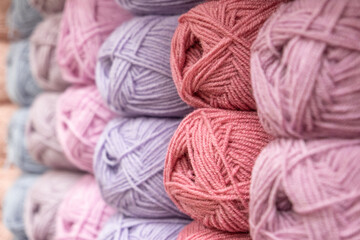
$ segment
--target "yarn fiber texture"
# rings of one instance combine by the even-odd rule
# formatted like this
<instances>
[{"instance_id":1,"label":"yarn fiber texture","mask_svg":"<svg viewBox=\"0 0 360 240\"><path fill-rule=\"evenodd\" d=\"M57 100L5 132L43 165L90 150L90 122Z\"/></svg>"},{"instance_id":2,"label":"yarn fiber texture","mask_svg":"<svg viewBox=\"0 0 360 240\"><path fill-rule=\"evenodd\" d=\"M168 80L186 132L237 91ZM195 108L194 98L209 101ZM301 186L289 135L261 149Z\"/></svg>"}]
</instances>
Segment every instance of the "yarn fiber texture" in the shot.
<instances>
[{"instance_id":1,"label":"yarn fiber texture","mask_svg":"<svg viewBox=\"0 0 360 240\"><path fill-rule=\"evenodd\" d=\"M30 41L30 60L31 70L35 79L40 87L45 90L50 91L62 91L70 84L64 80L59 67L56 60L56 53L57 45L58 33L60 29L60 24L62 16L61 14L57 14L49 17L38 25L32 35Z\"/></svg>"},{"instance_id":2,"label":"yarn fiber texture","mask_svg":"<svg viewBox=\"0 0 360 240\"><path fill-rule=\"evenodd\" d=\"M171 140L165 162L164 177L165 188L170 197L181 211L208 227L230 232L245 232L249 231L248 219L249 211L248 207L251 172L255 161L259 153L271 138L263 129L255 112L242 112L209 108L196 110L185 118L181 123Z\"/></svg>"},{"instance_id":3,"label":"yarn fiber texture","mask_svg":"<svg viewBox=\"0 0 360 240\"><path fill-rule=\"evenodd\" d=\"M95 68L97 55L101 45L114 29L126 21L131 18L131 14L122 8L113 0L89 0L87 1L79 0L66 1L61 25L57 51L57 60L61 68L64 79L69 82L81 84L92 83L95 81Z\"/></svg>"},{"instance_id":4,"label":"yarn fiber texture","mask_svg":"<svg viewBox=\"0 0 360 240\"><path fill-rule=\"evenodd\" d=\"M259 156L254 167L251 185L250 208L250 217L251 235L253 240L282 239L310 239L314 240L327 239L360 239L359 227L360 221L358 217L360 213L359 195L360 189L358 183L360 179L360 167L358 163L360 148L360 140L328 139L307 141L290 139L279 139L269 144Z\"/></svg>"},{"instance_id":5,"label":"yarn fiber texture","mask_svg":"<svg viewBox=\"0 0 360 240\"><path fill-rule=\"evenodd\" d=\"M11 119L17 108L15 105L11 104L4 104L0 105L0 155L0 168L7 165L4 163L6 162L7 154L7 142L8 130L8 126L11 120Z\"/></svg>"},{"instance_id":6,"label":"yarn fiber texture","mask_svg":"<svg viewBox=\"0 0 360 240\"><path fill-rule=\"evenodd\" d=\"M53 14L60 13L63 11L65 3L65 0L29 0L30 5L34 8L38 10L42 15L48 16Z\"/></svg>"},{"instance_id":7,"label":"yarn fiber texture","mask_svg":"<svg viewBox=\"0 0 360 240\"><path fill-rule=\"evenodd\" d=\"M59 208L56 220L56 235L55 239L59 240L80 239L97 239L97 237L107 220L115 213L115 210L107 205L103 200L98 186L93 175L85 175L67 193Z\"/></svg>"},{"instance_id":8,"label":"yarn fiber texture","mask_svg":"<svg viewBox=\"0 0 360 240\"><path fill-rule=\"evenodd\" d=\"M3 40L7 40L8 38L8 29L6 19L7 12L11 4L11 0L2 0L0 3L0 39Z\"/></svg>"},{"instance_id":9,"label":"yarn fiber texture","mask_svg":"<svg viewBox=\"0 0 360 240\"><path fill-rule=\"evenodd\" d=\"M56 129L56 111L55 107L59 98L60 94L56 93L47 92L39 95L34 102L30 109L29 117L26 123L26 127L25 140L28 151L34 160L50 168L57 169L75 170L76 168L66 157L58 139L58 135Z\"/></svg>"},{"instance_id":10,"label":"yarn fiber texture","mask_svg":"<svg viewBox=\"0 0 360 240\"><path fill-rule=\"evenodd\" d=\"M124 24L114 31L114 32L103 45L100 51L97 69L97 75L96 80L99 90L109 106L115 111L123 115L130 116L136 116L177 117L182 117L191 111L190 107L182 101L178 94L171 77L170 62L169 63L171 39L178 24L177 20L177 16L168 17L154 16L147 16L145 17L137 17Z\"/></svg>"},{"instance_id":11,"label":"yarn fiber texture","mask_svg":"<svg viewBox=\"0 0 360 240\"><path fill-rule=\"evenodd\" d=\"M60 96L57 106L57 116L56 123L58 138L66 155L71 162L80 169L88 172L93 173L93 160L96 144L107 124L115 115L109 110L97 89L95 85L90 85L88 86L72 86Z\"/></svg>"},{"instance_id":12,"label":"yarn fiber texture","mask_svg":"<svg viewBox=\"0 0 360 240\"><path fill-rule=\"evenodd\" d=\"M25 200L27 194L31 186L34 184L38 177L38 175L30 174L24 174L18 178L12 187L8 191L3 202L3 212L2 218L5 225L13 234L16 239L27 239L25 231L25 226L23 216Z\"/></svg>"},{"instance_id":13,"label":"yarn fiber texture","mask_svg":"<svg viewBox=\"0 0 360 240\"><path fill-rule=\"evenodd\" d=\"M98 240L130 240L135 239L158 240L162 239L171 240L176 240L179 233L183 228L189 221L184 219L153 219L131 218L127 218L123 215L119 214L113 217L108 221L103 229L100 234Z\"/></svg>"},{"instance_id":14,"label":"yarn fiber texture","mask_svg":"<svg viewBox=\"0 0 360 240\"><path fill-rule=\"evenodd\" d=\"M210 107L234 110L255 110L256 106L252 93L250 73L250 48L260 28L266 20L277 8L283 0L258 1L254 0L221 0L219 1L209 1L194 8L179 18L179 25L173 37L171 48L171 63L172 75L180 96L188 104L195 107Z\"/></svg>"},{"instance_id":15,"label":"yarn fiber texture","mask_svg":"<svg viewBox=\"0 0 360 240\"><path fill-rule=\"evenodd\" d=\"M26 147L25 136L25 128L27 120L29 116L29 109L23 108L16 111L13 115L11 119L8 127L7 146L7 161L14 164L22 170L22 171L30 173L41 173L45 171L46 167L39 163L35 162L29 153Z\"/></svg>"},{"instance_id":16,"label":"yarn fiber texture","mask_svg":"<svg viewBox=\"0 0 360 240\"><path fill-rule=\"evenodd\" d=\"M180 121L175 119L155 118L119 118L111 121L102 134L96 148L94 160L94 173L101 190L103 197L107 203L116 208L127 217L146 218L187 217L179 211L166 194L163 183L163 172L166 153L169 142L177 127Z\"/></svg>"},{"instance_id":17,"label":"yarn fiber texture","mask_svg":"<svg viewBox=\"0 0 360 240\"><path fill-rule=\"evenodd\" d=\"M8 52L10 45L8 42L4 41L0 41L0 104L6 103L10 102L6 89L6 65ZM1 8L1 4L0 2L0 6Z\"/></svg>"},{"instance_id":18,"label":"yarn fiber texture","mask_svg":"<svg viewBox=\"0 0 360 240\"><path fill-rule=\"evenodd\" d=\"M55 239L56 223L56 218L58 209L66 194L80 179L82 175L77 173L66 171L48 171L40 177L30 189L26 197L24 214L26 234L30 240L51 240Z\"/></svg>"},{"instance_id":19,"label":"yarn fiber texture","mask_svg":"<svg viewBox=\"0 0 360 240\"><path fill-rule=\"evenodd\" d=\"M252 81L260 118L266 130L272 134L278 136L301 138L306 139L324 137L358 137L360 133L360 113L359 109L360 99L360 72L359 68L360 58L360 28L360 6L358 0L340 1L326 0L322 1L300 0L285 5L269 20L260 33L253 46L251 63L252 71Z\"/></svg>"}]
</instances>

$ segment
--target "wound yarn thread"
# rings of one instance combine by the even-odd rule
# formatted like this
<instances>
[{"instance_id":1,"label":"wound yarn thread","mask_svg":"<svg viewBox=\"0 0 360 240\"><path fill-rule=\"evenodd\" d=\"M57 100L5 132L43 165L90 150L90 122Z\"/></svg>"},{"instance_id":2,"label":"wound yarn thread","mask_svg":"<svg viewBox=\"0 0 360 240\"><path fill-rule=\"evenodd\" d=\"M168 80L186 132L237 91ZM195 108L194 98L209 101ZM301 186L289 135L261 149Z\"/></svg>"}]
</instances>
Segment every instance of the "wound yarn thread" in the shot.
<instances>
[{"instance_id":1,"label":"wound yarn thread","mask_svg":"<svg viewBox=\"0 0 360 240\"><path fill-rule=\"evenodd\" d=\"M49 17L38 25L34 31L30 39L30 64L33 75L39 86L43 89L47 91L62 91L70 84L64 80L59 67L56 61L56 54L58 34L60 28L60 24L62 16L61 14L57 14Z\"/></svg>"},{"instance_id":2,"label":"wound yarn thread","mask_svg":"<svg viewBox=\"0 0 360 240\"><path fill-rule=\"evenodd\" d=\"M179 94L184 101L190 105L198 108L203 107L210 107L234 110L255 110L256 106L252 93L250 73L250 46L255 39L260 28L266 20L284 0L268 0L264 1L244 0L221 0L219 1L209 1L199 5L180 17L179 24L172 41L171 50L171 63L172 75Z\"/></svg>"},{"instance_id":3,"label":"wound yarn thread","mask_svg":"<svg viewBox=\"0 0 360 240\"><path fill-rule=\"evenodd\" d=\"M58 134L56 130L56 111L55 107L59 99L60 94L56 93L46 92L39 95L35 100L32 106L31 105L29 116L26 125L25 140L28 151L34 160L50 168L57 169L75 170L76 168L66 157L58 139Z\"/></svg>"},{"instance_id":4,"label":"wound yarn thread","mask_svg":"<svg viewBox=\"0 0 360 240\"><path fill-rule=\"evenodd\" d=\"M97 89L95 85L90 85L88 86L72 86L65 91L60 97L57 106L57 115L56 126L59 140L66 155L71 162L80 169L88 172L93 173L93 160L95 149L97 142L105 128L107 123L114 117L114 113L109 110Z\"/></svg>"},{"instance_id":5,"label":"wound yarn thread","mask_svg":"<svg viewBox=\"0 0 360 240\"><path fill-rule=\"evenodd\" d=\"M126 11L116 4L114 0L89 0L87 1L79 0L66 1L61 25L57 51L57 60L60 66L64 79L70 83L85 84L94 82L95 78L95 68L97 55L101 45L114 29L126 21L131 18L131 14Z\"/></svg>"},{"instance_id":6,"label":"wound yarn thread","mask_svg":"<svg viewBox=\"0 0 360 240\"><path fill-rule=\"evenodd\" d=\"M165 188L170 197L179 209L194 219L208 227L230 232L245 232L249 231L248 219L249 211L248 207L251 172L255 161L259 153L272 138L264 131L255 112L242 112L209 108L197 110L190 114L182 121L171 140L166 157L164 173L164 180Z\"/></svg>"},{"instance_id":7,"label":"wound yarn thread","mask_svg":"<svg viewBox=\"0 0 360 240\"><path fill-rule=\"evenodd\" d=\"M102 199L99 188L94 177L90 174L82 177L67 193L59 208L56 218L56 240L83 239L97 239L98 235L108 219L115 213L115 210L106 204Z\"/></svg>"},{"instance_id":8,"label":"wound yarn thread","mask_svg":"<svg viewBox=\"0 0 360 240\"><path fill-rule=\"evenodd\" d=\"M169 63L171 39L178 23L177 22L178 16L167 17L155 16L148 16L144 17L137 17L124 24L115 30L113 34L109 37L103 45L99 53L99 58L97 66L96 82L100 92L108 104L112 109L120 114L127 116L143 116L170 117L182 117L191 111L190 107L182 101L178 94L171 77L170 62Z\"/></svg>"},{"instance_id":9,"label":"wound yarn thread","mask_svg":"<svg viewBox=\"0 0 360 240\"><path fill-rule=\"evenodd\" d=\"M360 203L359 205L360 188L357 184L360 180L360 168L358 162L360 151L360 140L333 139L313 140L278 139L269 144L258 157L254 167L250 193L250 217L251 235L253 240L282 239L310 239L314 240L327 239L360 239L359 225Z\"/></svg>"},{"instance_id":10,"label":"wound yarn thread","mask_svg":"<svg viewBox=\"0 0 360 240\"><path fill-rule=\"evenodd\" d=\"M360 58L360 28L360 6L358 0L340 1L327 0L321 1L301 0L291 2L283 7L269 20L261 31L252 48L251 68L254 93L257 102L260 119L266 130L273 135L306 139L327 137L356 138L360 135L360 113L359 109L360 99L360 72L359 68Z\"/></svg>"},{"instance_id":11,"label":"wound yarn thread","mask_svg":"<svg viewBox=\"0 0 360 240\"><path fill-rule=\"evenodd\" d=\"M30 5L34 8L38 10L41 14L47 16L62 12L64 8L65 2L65 0L29 0Z\"/></svg>"},{"instance_id":12,"label":"wound yarn thread","mask_svg":"<svg viewBox=\"0 0 360 240\"><path fill-rule=\"evenodd\" d=\"M1 115L0 122L0 168L6 165L7 151L7 145L8 127L10 122L13 115L17 109L16 105L10 104L1 104L0 107L0 117ZM1 197L0 200L1 202Z\"/></svg>"},{"instance_id":13,"label":"wound yarn thread","mask_svg":"<svg viewBox=\"0 0 360 240\"><path fill-rule=\"evenodd\" d=\"M123 214L130 217L146 218L187 217L179 211L166 194L163 183L163 172L166 153L169 142L180 121L175 119L157 118L118 118L109 122L101 136L96 147L94 159L94 173L105 201L112 206L116 208Z\"/></svg>"}]
</instances>

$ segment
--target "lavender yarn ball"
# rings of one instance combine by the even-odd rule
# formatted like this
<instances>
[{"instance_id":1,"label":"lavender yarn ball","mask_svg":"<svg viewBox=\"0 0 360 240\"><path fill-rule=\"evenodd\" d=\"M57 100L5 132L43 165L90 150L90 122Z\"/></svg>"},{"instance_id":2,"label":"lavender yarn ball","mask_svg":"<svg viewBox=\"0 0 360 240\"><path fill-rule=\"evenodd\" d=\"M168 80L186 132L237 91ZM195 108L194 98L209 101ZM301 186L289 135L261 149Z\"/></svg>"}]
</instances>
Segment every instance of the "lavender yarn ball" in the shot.
<instances>
[{"instance_id":1,"label":"lavender yarn ball","mask_svg":"<svg viewBox=\"0 0 360 240\"><path fill-rule=\"evenodd\" d=\"M158 240L176 240L180 232L190 221L183 219L151 219L131 218L127 218L123 215L119 214L114 216L108 221L98 237L98 240L131 240L135 239Z\"/></svg>"},{"instance_id":2,"label":"lavender yarn ball","mask_svg":"<svg viewBox=\"0 0 360 240\"><path fill-rule=\"evenodd\" d=\"M102 46L98 58L96 73L96 82L100 92L110 107L116 112L125 116L145 116L168 117L182 117L191 111L191 107L182 101L177 92L177 90L173 81L170 66L170 49L172 36L178 24L177 20L177 16L170 17L150 16L144 17L137 17L123 24L112 33Z\"/></svg>"},{"instance_id":3,"label":"lavender yarn ball","mask_svg":"<svg viewBox=\"0 0 360 240\"><path fill-rule=\"evenodd\" d=\"M163 175L164 163L168 145L172 136L181 120L153 118L119 118L110 121L99 139L95 152L94 161L94 173L105 201L110 205L117 209L126 216L144 218L186 217L187 216L180 212L169 198L164 188L163 179Z\"/></svg>"},{"instance_id":4,"label":"lavender yarn ball","mask_svg":"<svg viewBox=\"0 0 360 240\"><path fill-rule=\"evenodd\" d=\"M46 167L34 161L34 160L30 155L26 147L25 136L25 127L29 114L29 109L23 108L16 111L12 117L10 123L8 127L7 150L7 161L14 164L19 167L22 171L32 173L41 173L45 171Z\"/></svg>"},{"instance_id":5,"label":"lavender yarn ball","mask_svg":"<svg viewBox=\"0 0 360 240\"><path fill-rule=\"evenodd\" d=\"M25 227L24 222L23 215L25 200L27 194L30 187L34 184L38 177L38 175L30 174L24 174L17 179L14 183L12 187L8 191L4 199L3 204L2 221L7 228L14 234L15 239L27 239L25 231Z\"/></svg>"},{"instance_id":6,"label":"lavender yarn ball","mask_svg":"<svg viewBox=\"0 0 360 240\"><path fill-rule=\"evenodd\" d=\"M22 41L15 42L10 45L10 49L8 54L7 65L7 70L6 89L9 97L11 101L21 106L29 106L35 98L41 91L33 77L30 69L29 60L29 40L20 40Z\"/></svg>"},{"instance_id":7,"label":"lavender yarn ball","mask_svg":"<svg viewBox=\"0 0 360 240\"><path fill-rule=\"evenodd\" d=\"M38 10L41 14L46 15L50 15L62 12L64 8L65 2L65 0L29 0L30 5L34 8Z\"/></svg>"}]
</instances>

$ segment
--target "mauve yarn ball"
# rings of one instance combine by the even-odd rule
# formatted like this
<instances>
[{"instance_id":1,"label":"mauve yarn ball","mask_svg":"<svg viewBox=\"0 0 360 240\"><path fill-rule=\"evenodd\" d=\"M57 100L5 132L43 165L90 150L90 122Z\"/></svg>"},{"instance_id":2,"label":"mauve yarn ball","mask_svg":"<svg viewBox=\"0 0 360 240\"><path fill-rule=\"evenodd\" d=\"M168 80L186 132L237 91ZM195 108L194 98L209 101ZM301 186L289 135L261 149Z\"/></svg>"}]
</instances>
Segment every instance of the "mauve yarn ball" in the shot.
<instances>
[{"instance_id":1,"label":"mauve yarn ball","mask_svg":"<svg viewBox=\"0 0 360 240\"><path fill-rule=\"evenodd\" d=\"M245 232L249 231L248 219L249 211L248 207L249 203L251 172L257 156L272 138L265 132L261 125L256 112L245 112L205 108L195 111L187 116L181 123L171 140L165 162L164 177L165 188L170 197L181 211L208 227L230 232Z\"/></svg>"},{"instance_id":2,"label":"mauve yarn ball","mask_svg":"<svg viewBox=\"0 0 360 240\"><path fill-rule=\"evenodd\" d=\"M124 22L131 18L131 14L116 4L114 0L71 0L66 2L60 29L57 52L57 59L63 74L64 79L71 83L86 84L95 82L95 68L97 56L101 45L113 30Z\"/></svg>"},{"instance_id":3,"label":"mauve yarn ball","mask_svg":"<svg viewBox=\"0 0 360 240\"><path fill-rule=\"evenodd\" d=\"M261 31L252 48L251 62L252 82L260 119L266 130L273 135L306 139L327 137L358 138L360 134L360 66L360 5L358 0L341 1L327 0L322 1L300 0L289 3L280 8L267 23Z\"/></svg>"},{"instance_id":4,"label":"mauve yarn ball","mask_svg":"<svg viewBox=\"0 0 360 240\"><path fill-rule=\"evenodd\" d=\"M30 5L28 0L12 0L10 8L8 9L7 18L7 23L9 30L9 38L14 39L24 39L30 36L32 32L38 23L42 21L42 18L39 12Z\"/></svg>"},{"instance_id":5,"label":"mauve yarn ball","mask_svg":"<svg viewBox=\"0 0 360 240\"><path fill-rule=\"evenodd\" d=\"M60 24L62 15L58 14L49 17L38 25L32 35L30 39L30 62L31 70L33 74L36 81L41 88L47 91L62 91L70 84L64 80L59 67L56 60L56 53L58 34L60 28Z\"/></svg>"},{"instance_id":6,"label":"mauve yarn ball","mask_svg":"<svg viewBox=\"0 0 360 240\"><path fill-rule=\"evenodd\" d=\"M252 93L250 73L250 46L255 39L260 28L266 20L277 8L280 3L287 0L220 0L218 1L208 1L194 8L179 18L179 25L173 37L171 49L171 65L174 82L182 99L190 105L196 107L210 107L234 110L255 110L256 106Z\"/></svg>"},{"instance_id":7,"label":"mauve yarn ball","mask_svg":"<svg viewBox=\"0 0 360 240\"><path fill-rule=\"evenodd\" d=\"M35 98L41 91L36 82L31 72L29 62L29 45L30 45L28 40L23 40L12 43L10 47L7 60L6 89L11 101L21 106L29 106Z\"/></svg>"},{"instance_id":8,"label":"mauve yarn ball","mask_svg":"<svg viewBox=\"0 0 360 240\"><path fill-rule=\"evenodd\" d=\"M90 239L88 240L97 239L98 235L108 219L115 213L115 210L106 204L103 200L98 186L93 176L89 174L84 176L68 191L59 208L56 218L56 240L83 239Z\"/></svg>"},{"instance_id":9,"label":"mauve yarn ball","mask_svg":"<svg viewBox=\"0 0 360 240\"><path fill-rule=\"evenodd\" d=\"M60 13L63 11L65 3L65 0L29 0L30 5L34 7L33 8L37 9L40 13L46 16L58 13Z\"/></svg>"},{"instance_id":10,"label":"mauve yarn ball","mask_svg":"<svg viewBox=\"0 0 360 240\"><path fill-rule=\"evenodd\" d=\"M107 124L115 115L109 110L97 89L95 85L90 85L88 86L72 86L65 91L60 97L57 106L56 126L57 130L58 138L66 155L71 162L80 169L92 173L94 172L93 167L93 160L96 144Z\"/></svg>"},{"instance_id":11,"label":"mauve yarn ball","mask_svg":"<svg viewBox=\"0 0 360 240\"><path fill-rule=\"evenodd\" d=\"M151 240L176 240L179 233L189 222L189 220L181 219L157 219L127 218L123 215L117 214L108 221L98 237L98 240L131 240L135 239L144 240L142 239Z\"/></svg>"},{"instance_id":12,"label":"mauve yarn ball","mask_svg":"<svg viewBox=\"0 0 360 240\"><path fill-rule=\"evenodd\" d=\"M177 92L171 76L170 63L170 51L171 39L178 23L177 22L178 16L167 17L155 16L147 16L145 17L137 17L124 24L117 29L112 34L103 45L99 53L96 78L97 85L102 95L108 104L115 111L123 115L130 116L138 116L140 115L162 117L182 117L191 111L190 107L182 101Z\"/></svg>"},{"instance_id":13,"label":"mauve yarn ball","mask_svg":"<svg viewBox=\"0 0 360 240\"><path fill-rule=\"evenodd\" d=\"M254 166L250 194L250 217L251 235L253 240L268 240L276 239L280 240L299 239L305 240L336 239L341 240L360 239L360 233L359 229L360 223L360 204L359 200L360 192L360 167L359 163L360 143L359 139L348 140L344 139L298 140L288 138L276 140L268 145L259 156Z\"/></svg>"},{"instance_id":14,"label":"mauve yarn ball","mask_svg":"<svg viewBox=\"0 0 360 240\"><path fill-rule=\"evenodd\" d=\"M25 231L25 227L23 215L24 209L25 199L28 192L30 188L40 176L32 174L24 174L17 179L14 183L12 187L7 191L5 198L3 202L3 207L2 220L4 224L13 234L16 239L27 239Z\"/></svg>"},{"instance_id":15,"label":"mauve yarn ball","mask_svg":"<svg viewBox=\"0 0 360 240\"><path fill-rule=\"evenodd\" d=\"M26 147L25 136L25 128L27 120L29 116L29 109L23 108L16 111L12 117L9 124L8 128L7 145L7 160L9 163L13 163L23 171L31 173L43 173L47 168L43 165L34 161L34 160L29 153Z\"/></svg>"},{"instance_id":16,"label":"mauve yarn ball","mask_svg":"<svg viewBox=\"0 0 360 240\"><path fill-rule=\"evenodd\" d=\"M104 199L109 204L116 208L123 214L130 217L148 218L187 217L179 211L166 194L163 182L163 174L164 164L167 148L171 138L175 131L180 121L175 119L157 118L120 118L110 121L100 138L96 147L94 159L94 172Z\"/></svg>"},{"instance_id":17,"label":"mauve yarn ball","mask_svg":"<svg viewBox=\"0 0 360 240\"><path fill-rule=\"evenodd\" d=\"M77 170L77 169L66 157L58 139L58 134L56 130L56 110L55 108L60 95L59 93L44 92L38 96L31 107L28 119L26 125L25 140L28 151L34 160L50 168L57 169Z\"/></svg>"},{"instance_id":18,"label":"mauve yarn ball","mask_svg":"<svg viewBox=\"0 0 360 240\"><path fill-rule=\"evenodd\" d=\"M56 218L58 209L66 194L82 176L81 174L67 171L48 171L40 177L30 189L25 201L25 207L24 214L26 234L30 240L51 240L55 239L56 225Z\"/></svg>"}]
</instances>

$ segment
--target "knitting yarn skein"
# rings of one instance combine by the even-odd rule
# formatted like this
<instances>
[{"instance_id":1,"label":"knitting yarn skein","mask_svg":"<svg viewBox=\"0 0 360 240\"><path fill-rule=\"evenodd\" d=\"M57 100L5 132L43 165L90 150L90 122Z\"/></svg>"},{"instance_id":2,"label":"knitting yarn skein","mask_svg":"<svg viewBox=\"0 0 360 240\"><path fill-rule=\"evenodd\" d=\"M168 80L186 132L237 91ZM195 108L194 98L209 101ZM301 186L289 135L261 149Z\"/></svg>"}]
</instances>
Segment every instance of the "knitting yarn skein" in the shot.
<instances>
[{"instance_id":1,"label":"knitting yarn skein","mask_svg":"<svg viewBox=\"0 0 360 240\"><path fill-rule=\"evenodd\" d=\"M116 4L114 0L72 0L66 2L61 25L57 51L57 60L61 68L64 79L71 83L85 84L94 82L95 76L95 68L98 51L101 45L114 29L130 18L131 14L126 11Z\"/></svg>"},{"instance_id":2,"label":"knitting yarn skein","mask_svg":"<svg viewBox=\"0 0 360 240\"><path fill-rule=\"evenodd\" d=\"M31 69L35 79L40 87L45 90L50 91L62 91L69 85L68 82L64 81L59 67L56 61L56 53L58 33L60 28L60 23L62 15L58 14L58 15L51 16L49 17L38 25L32 35L30 41L30 61Z\"/></svg>"},{"instance_id":3,"label":"knitting yarn skein","mask_svg":"<svg viewBox=\"0 0 360 240\"><path fill-rule=\"evenodd\" d=\"M34 8L38 10L41 14L46 15L50 15L62 12L64 8L65 2L65 0L29 0L30 5Z\"/></svg>"},{"instance_id":4,"label":"knitting yarn skein","mask_svg":"<svg viewBox=\"0 0 360 240\"><path fill-rule=\"evenodd\" d=\"M359 68L360 58L360 6L358 0L340 1L325 0L321 1L301 0L292 2L280 8L261 30L258 37L253 46L251 62L252 82L260 118L266 130L273 135L306 139L327 137L358 138L360 134L360 72Z\"/></svg>"},{"instance_id":5,"label":"knitting yarn skein","mask_svg":"<svg viewBox=\"0 0 360 240\"><path fill-rule=\"evenodd\" d=\"M360 140L332 139L315 140L309 141L289 139L279 139L269 144L259 156L254 167L251 185L250 208L250 217L251 235L253 240L287 239L337 239L341 240L350 239L360 239L359 225L360 203L359 204L360 188L359 184L360 178L360 167L359 163L360 145Z\"/></svg>"},{"instance_id":6,"label":"knitting yarn skein","mask_svg":"<svg viewBox=\"0 0 360 240\"><path fill-rule=\"evenodd\" d=\"M181 98L190 105L196 107L210 107L234 110L252 110L256 109L255 101L252 95L250 72L250 48L257 35L258 31L266 20L284 0L268 0L264 1L244 0L220 0L218 1L209 1L194 8L179 18L179 25L173 37L171 49L171 65L173 78Z\"/></svg>"},{"instance_id":7,"label":"knitting yarn skein","mask_svg":"<svg viewBox=\"0 0 360 240\"><path fill-rule=\"evenodd\" d=\"M249 211L248 209L251 172L255 161L262 148L272 139L263 129L255 112L243 112L215 109L199 109L187 116L181 123L171 140L165 162L164 177L165 188L171 198L181 211L208 227L230 232L245 232L249 231L248 218Z\"/></svg>"},{"instance_id":8,"label":"knitting yarn skein","mask_svg":"<svg viewBox=\"0 0 360 240\"><path fill-rule=\"evenodd\" d=\"M169 63L171 39L178 23L177 22L178 16L167 17L153 16L148 16L144 17L138 17L133 19L119 27L108 39L103 45L100 51L97 69L97 85L102 95L108 104L115 111L123 115L130 116L136 116L177 117L182 117L191 111L190 107L182 101L178 94L171 77L170 62Z\"/></svg>"},{"instance_id":9,"label":"knitting yarn skein","mask_svg":"<svg viewBox=\"0 0 360 240\"><path fill-rule=\"evenodd\" d=\"M4 163L6 162L7 154L7 148L8 144L7 140L8 132L8 127L10 122L13 115L17 109L16 105L10 104L1 104L0 107L0 117L1 115L0 122L0 168L7 165ZM1 202L1 197L0 200Z\"/></svg>"},{"instance_id":10,"label":"knitting yarn skein","mask_svg":"<svg viewBox=\"0 0 360 240\"><path fill-rule=\"evenodd\" d=\"M57 131L59 140L66 155L70 161L80 169L88 172L93 173L93 160L96 144L107 124L115 115L109 110L97 89L95 85L90 85L88 86L73 86L67 89L60 97L57 106Z\"/></svg>"},{"instance_id":11,"label":"knitting yarn skein","mask_svg":"<svg viewBox=\"0 0 360 240\"><path fill-rule=\"evenodd\" d=\"M163 183L163 172L166 153L169 142L179 123L179 120L162 118L119 118L110 121L100 138L96 147L94 159L94 173L101 190L104 200L109 204L116 208L126 216L140 218L155 218L178 217L187 217L179 211L166 194Z\"/></svg>"}]
</instances>

